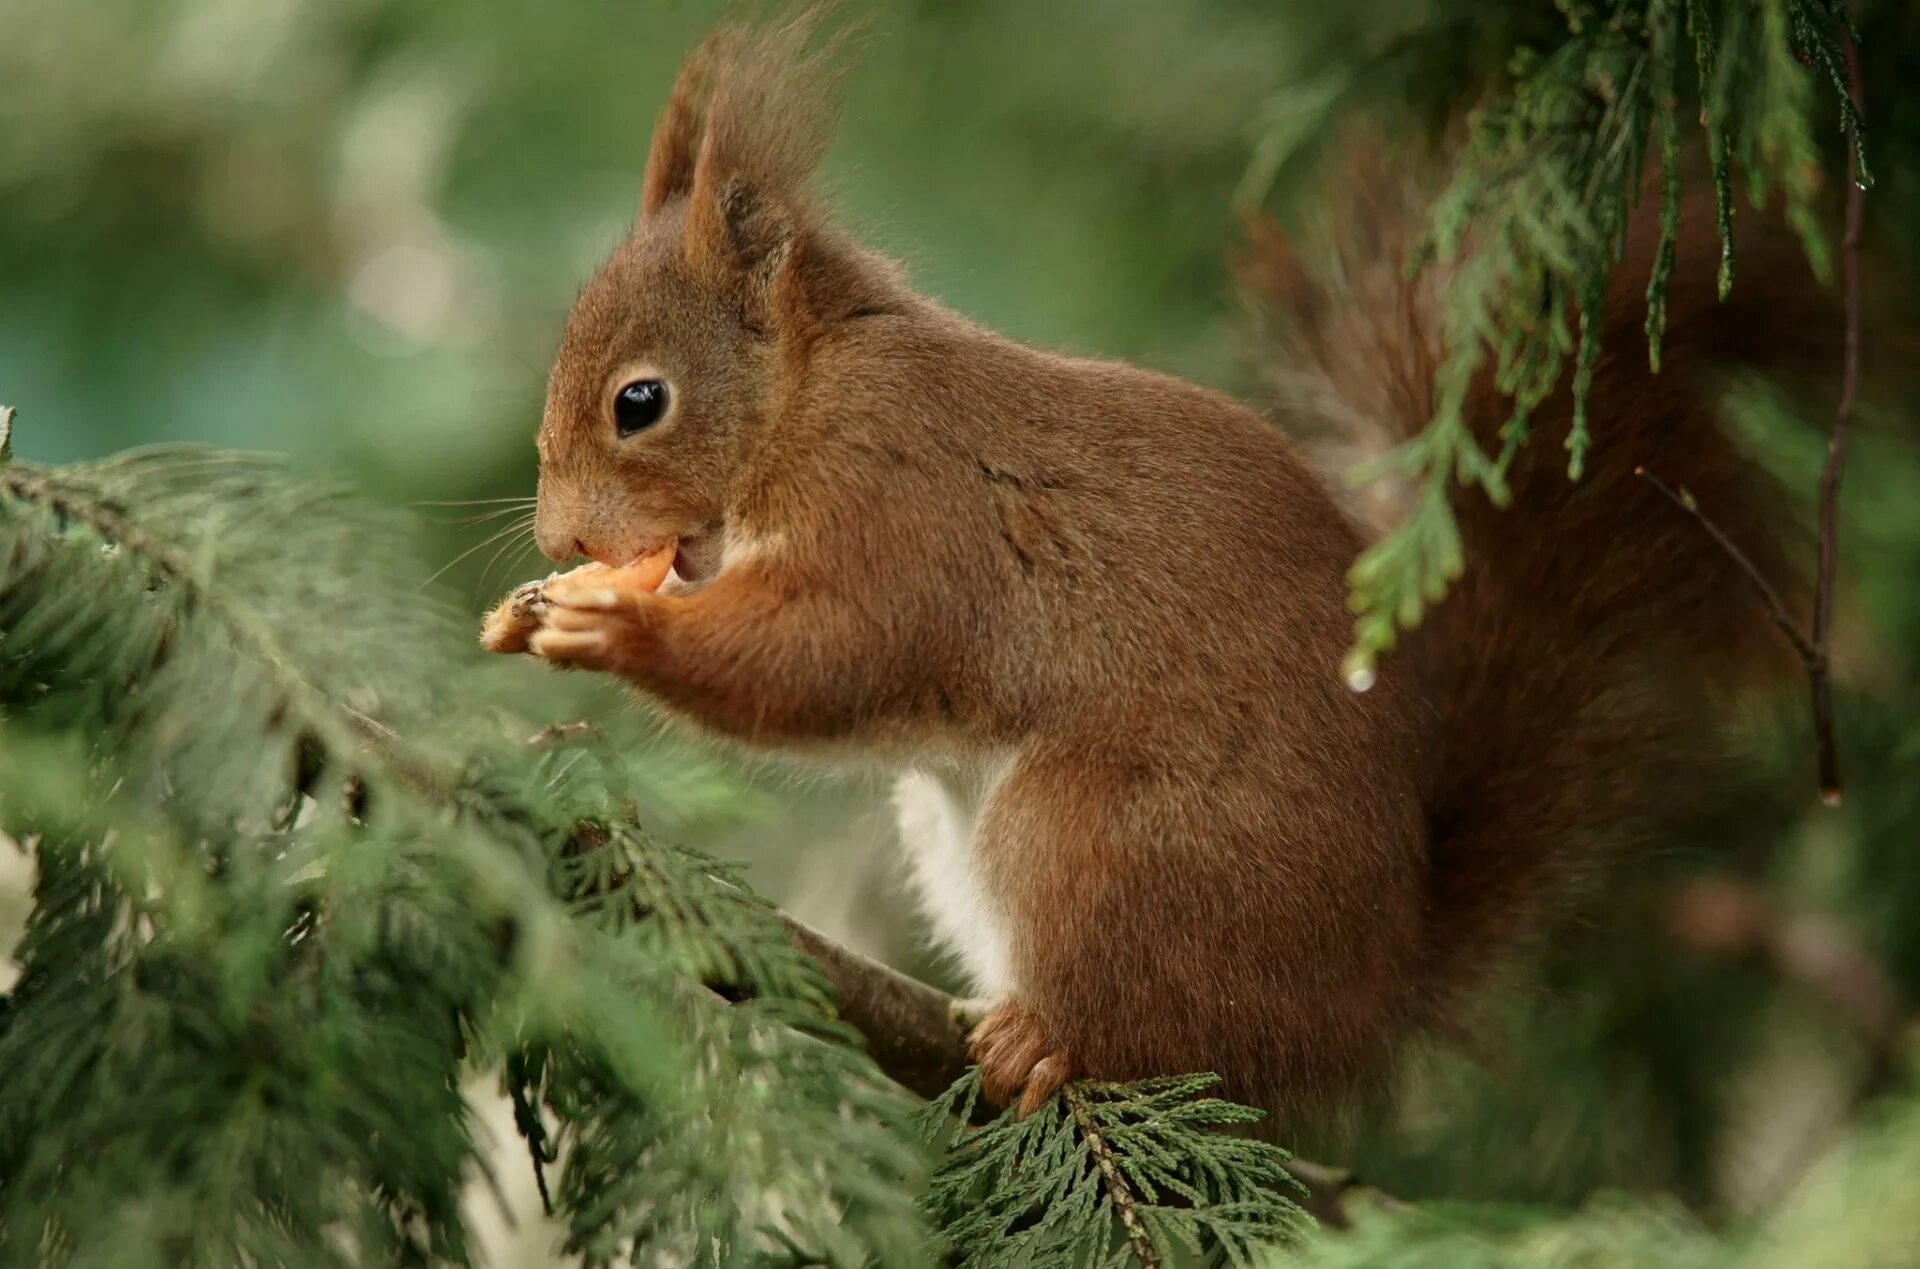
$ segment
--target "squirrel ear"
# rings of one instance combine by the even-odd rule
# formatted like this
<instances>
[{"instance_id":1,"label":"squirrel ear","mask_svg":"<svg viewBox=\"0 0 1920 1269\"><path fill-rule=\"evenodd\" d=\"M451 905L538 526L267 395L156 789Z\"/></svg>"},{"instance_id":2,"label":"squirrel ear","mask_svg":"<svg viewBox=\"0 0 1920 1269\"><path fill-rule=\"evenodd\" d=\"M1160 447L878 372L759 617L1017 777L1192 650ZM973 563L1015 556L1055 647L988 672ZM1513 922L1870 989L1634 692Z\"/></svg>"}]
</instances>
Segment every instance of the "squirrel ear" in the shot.
<instances>
[{"instance_id":1,"label":"squirrel ear","mask_svg":"<svg viewBox=\"0 0 1920 1269\"><path fill-rule=\"evenodd\" d=\"M777 289L787 302L796 291L778 284L789 274L815 221L807 187L825 152L836 113L832 92L845 29L818 40L828 5L814 3L783 24L756 30L724 26L688 61L655 144L655 163L649 167L647 206L654 207L683 190L688 195L683 247L690 263L716 281L740 287L748 310L767 310Z\"/></svg>"},{"instance_id":2,"label":"squirrel ear","mask_svg":"<svg viewBox=\"0 0 1920 1269\"><path fill-rule=\"evenodd\" d=\"M711 133L697 162L689 203L683 246L688 260L705 275L738 291L750 321L763 322L776 307L785 309L794 289L783 284L797 259L806 227L805 214L786 198L744 174L728 174L714 159ZM776 305L776 291L783 297Z\"/></svg>"},{"instance_id":3,"label":"squirrel ear","mask_svg":"<svg viewBox=\"0 0 1920 1269\"><path fill-rule=\"evenodd\" d=\"M731 33L724 31L710 38L689 56L680 71L654 131L643 181L641 214L650 217L670 198L691 191L712 84L712 67L723 46L723 37Z\"/></svg>"},{"instance_id":4,"label":"squirrel ear","mask_svg":"<svg viewBox=\"0 0 1920 1269\"><path fill-rule=\"evenodd\" d=\"M800 234L799 219L783 200L744 177L696 178L690 203L684 241L687 258L708 273L749 277L776 272Z\"/></svg>"}]
</instances>

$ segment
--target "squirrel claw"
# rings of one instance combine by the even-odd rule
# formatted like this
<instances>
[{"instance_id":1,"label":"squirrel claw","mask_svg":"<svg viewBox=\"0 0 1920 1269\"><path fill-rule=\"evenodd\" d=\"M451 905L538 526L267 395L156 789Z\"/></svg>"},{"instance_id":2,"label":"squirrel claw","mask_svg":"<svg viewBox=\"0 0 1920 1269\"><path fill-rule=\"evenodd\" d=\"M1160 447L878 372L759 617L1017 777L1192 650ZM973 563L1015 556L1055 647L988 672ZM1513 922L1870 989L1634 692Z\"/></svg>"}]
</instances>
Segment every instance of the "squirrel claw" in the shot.
<instances>
[{"instance_id":1,"label":"squirrel claw","mask_svg":"<svg viewBox=\"0 0 1920 1269\"><path fill-rule=\"evenodd\" d=\"M988 1099L1001 1106L1015 1105L1017 1115L1023 1118L1045 1104L1079 1069L1069 1053L1056 1046L1041 1019L1025 1006L1009 1001L996 1007L969 1035L969 1053L981 1071L982 1089Z\"/></svg>"},{"instance_id":2,"label":"squirrel claw","mask_svg":"<svg viewBox=\"0 0 1920 1269\"><path fill-rule=\"evenodd\" d=\"M1024 1119L1049 1101L1077 1073L1077 1067L1070 1054L1063 1050L1056 1050L1036 1064L1028 1078L1016 1111L1017 1117Z\"/></svg>"},{"instance_id":3,"label":"squirrel claw","mask_svg":"<svg viewBox=\"0 0 1920 1269\"><path fill-rule=\"evenodd\" d=\"M527 651L532 637L540 628L548 608L545 592L547 581L527 582L516 588L487 614L482 628L481 645L489 652L511 654Z\"/></svg>"},{"instance_id":4,"label":"squirrel claw","mask_svg":"<svg viewBox=\"0 0 1920 1269\"><path fill-rule=\"evenodd\" d=\"M600 670L615 669L612 654L620 643L632 641L630 627L664 580L673 563L675 549L671 544L619 569L592 562L565 574L518 586L486 616L481 638L483 648L496 653L530 652L558 666Z\"/></svg>"}]
</instances>

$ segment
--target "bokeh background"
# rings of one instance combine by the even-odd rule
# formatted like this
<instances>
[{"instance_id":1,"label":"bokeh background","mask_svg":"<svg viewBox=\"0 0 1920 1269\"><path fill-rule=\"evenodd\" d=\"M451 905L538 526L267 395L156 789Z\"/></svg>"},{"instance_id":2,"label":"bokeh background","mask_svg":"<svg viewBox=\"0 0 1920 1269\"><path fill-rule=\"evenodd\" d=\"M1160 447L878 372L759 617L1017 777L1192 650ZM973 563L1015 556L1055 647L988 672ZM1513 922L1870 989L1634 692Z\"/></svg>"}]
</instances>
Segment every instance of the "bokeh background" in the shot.
<instances>
[{"instance_id":1,"label":"bokeh background","mask_svg":"<svg viewBox=\"0 0 1920 1269\"><path fill-rule=\"evenodd\" d=\"M545 366L571 296L631 220L651 123L681 55L723 11L699 0L9 0L0 6L0 400L21 409L17 453L53 463L169 440L278 451L385 504L417 508L421 582L477 613L509 585L547 570L523 537L490 541L493 507L440 505L530 494ZM1870 396L1848 489L1840 658L1847 807L1813 809L1808 736L1798 697L1755 712L1715 812L1649 857L1536 974L1557 992L1514 991L1500 1042L1474 1062L1439 1052L1410 1059L1397 1112L1326 1145L1405 1194L1569 1203L1606 1188L1663 1192L1714 1216L1759 1211L1790 1187L1899 1064L1761 942L1735 940L1743 958L1701 954L1754 901L1774 920L1817 913L1823 936L1875 972L1881 1015L1898 1019L1920 984L1920 467L1898 387ZM1364 113L1416 133L1466 104L1518 39L1561 29L1554 5L1294 0L902 0L848 5L868 18L825 182L842 221L903 261L924 291L1019 338L1056 348L1127 358L1257 398L1262 351L1228 268L1243 213L1290 206L1338 120ZM805 918L918 973L944 978L923 947L891 846L882 778L753 766L669 735L721 770L703 846L750 860L759 885ZM1893 323L1915 273L1913 184L1901 162L1919 125L1908 4L1863 4L1876 158L1872 280ZM1743 383L1731 405L1786 477L1810 490L1825 423L1768 386ZM560 719L636 709L607 688L505 666ZM18 922L20 868L0 926Z\"/></svg>"},{"instance_id":2,"label":"bokeh background","mask_svg":"<svg viewBox=\"0 0 1920 1269\"><path fill-rule=\"evenodd\" d=\"M0 399L20 409L19 455L55 463L158 442L187 441L287 453L300 468L336 474L374 501L418 510L423 582L477 613L511 585L550 568L493 507L432 505L530 494L546 365L573 294L631 222L651 127L681 56L729 8L696 0L572 0L534 5L503 0L11 0L0 14ZM822 180L842 221L903 261L923 290L1016 337L1059 349L1123 358L1226 387L1257 388L1258 371L1227 265L1244 187L1270 188L1273 158L1290 152L1349 67L1432 16L1421 6L1169 2L1054 5L928 2L846 6L865 21L841 130ZM718 840L715 847L756 858L760 883L816 920L898 957L914 953L889 856L883 782L755 769L741 797L778 826ZM628 707L606 690L596 702L568 684L552 687L584 713Z\"/></svg>"}]
</instances>

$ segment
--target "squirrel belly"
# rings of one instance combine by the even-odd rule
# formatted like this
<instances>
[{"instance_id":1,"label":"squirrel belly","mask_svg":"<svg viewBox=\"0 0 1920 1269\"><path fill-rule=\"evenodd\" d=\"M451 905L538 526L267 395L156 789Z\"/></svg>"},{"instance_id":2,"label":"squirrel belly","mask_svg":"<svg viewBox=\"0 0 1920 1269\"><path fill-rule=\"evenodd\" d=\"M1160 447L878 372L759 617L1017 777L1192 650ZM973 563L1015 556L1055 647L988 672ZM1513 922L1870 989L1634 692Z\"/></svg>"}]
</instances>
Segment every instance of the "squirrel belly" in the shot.
<instances>
[{"instance_id":1,"label":"squirrel belly","mask_svg":"<svg viewBox=\"0 0 1920 1269\"><path fill-rule=\"evenodd\" d=\"M996 755L969 762L930 763L909 770L897 778L892 794L898 832L924 918L940 946L955 958L975 996L1000 997L1010 989L1008 914L985 891L981 869L975 857L975 834L984 808L1012 764L1010 756Z\"/></svg>"}]
</instances>

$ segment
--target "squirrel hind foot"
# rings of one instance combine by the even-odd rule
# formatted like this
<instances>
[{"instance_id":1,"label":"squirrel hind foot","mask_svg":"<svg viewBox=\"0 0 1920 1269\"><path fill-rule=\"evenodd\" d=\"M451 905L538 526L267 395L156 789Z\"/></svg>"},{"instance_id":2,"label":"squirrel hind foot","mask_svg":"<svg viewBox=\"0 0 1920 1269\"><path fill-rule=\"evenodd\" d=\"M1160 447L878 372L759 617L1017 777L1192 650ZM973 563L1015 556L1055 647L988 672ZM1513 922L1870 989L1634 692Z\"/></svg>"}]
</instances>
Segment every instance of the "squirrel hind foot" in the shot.
<instances>
[{"instance_id":1,"label":"squirrel hind foot","mask_svg":"<svg viewBox=\"0 0 1920 1269\"><path fill-rule=\"evenodd\" d=\"M982 1090L989 1100L1000 1106L1014 1106L1022 1119L1050 1100L1066 1082L1078 1073L1078 1065L1070 1054L1056 1045L1043 1021L1026 1006L1010 1000L995 1007L968 1037L969 1054L981 1070Z\"/></svg>"}]
</instances>

